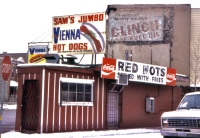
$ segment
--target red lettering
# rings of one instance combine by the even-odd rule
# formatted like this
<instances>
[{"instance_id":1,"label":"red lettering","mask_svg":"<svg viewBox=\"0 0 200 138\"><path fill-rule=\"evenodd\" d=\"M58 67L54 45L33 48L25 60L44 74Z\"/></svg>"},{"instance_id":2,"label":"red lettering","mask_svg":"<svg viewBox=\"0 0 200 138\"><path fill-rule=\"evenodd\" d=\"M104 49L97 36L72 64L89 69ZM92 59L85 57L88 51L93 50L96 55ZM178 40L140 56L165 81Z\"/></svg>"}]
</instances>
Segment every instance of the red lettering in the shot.
<instances>
[{"instance_id":1,"label":"red lettering","mask_svg":"<svg viewBox=\"0 0 200 138\"><path fill-rule=\"evenodd\" d=\"M94 21L103 21L104 19L104 14L95 14L93 15L88 15L80 16L80 19L78 21L79 23L83 22Z\"/></svg>"},{"instance_id":2,"label":"red lettering","mask_svg":"<svg viewBox=\"0 0 200 138\"><path fill-rule=\"evenodd\" d=\"M79 45L80 44L76 43L74 45L74 50L78 50L79 49Z\"/></svg>"},{"instance_id":3,"label":"red lettering","mask_svg":"<svg viewBox=\"0 0 200 138\"><path fill-rule=\"evenodd\" d=\"M59 18L59 24L66 24L68 22L68 18Z\"/></svg>"},{"instance_id":4,"label":"red lettering","mask_svg":"<svg viewBox=\"0 0 200 138\"><path fill-rule=\"evenodd\" d=\"M69 45L69 50L73 50L73 44L71 42Z\"/></svg>"},{"instance_id":5,"label":"red lettering","mask_svg":"<svg viewBox=\"0 0 200 138\"><path fill-rule=\"evenodd\" d=\"M141 25L141 30L145 32L147 32L149 30L148 26L149 24L145 22Z\"/></svg>"},{"instance_id":6,"label":"red lettering","mask_svg":"<svg viewBox=\"0 0 200 138\"><path fill-rule=\"evenodd\" d=\"M70 17L70 23L74 23L74 17Z\"/></svg>"},{"instance_id":7,"label":"red lettering","mask_svg":"<svg viewBox=\"0 0 200 138\"><path fill-rule=\"evenodd\" d=\"M70 43L69 46L69 50L87 50L88 48L87 43Z\"/></svg>"},{"instance_id":8,"label":"red lettering","mask_svg":"<svg viewBox=\"0 0 200 138\"><path fill-rule=\"evenodd\" d=\"M97 13L95 16L94 14L94 21L98 21L99 18L97 17L99 17Z\"/></svg>"},{"instance_id":9,"label":"red lettering","mask_svg":"<svg viewBox=\"0 0 200 138\"><path fill-rule=\"evenodd\" d=\"M104 17L104 14L99 14L99 21L103 21Z\"/></svg>"},{"instance_id":10,"label":"red lettering","mask_svg":"<svg viewBox=\"0 0 200 138\"><path fill-rule=\"evenodd\" d=\"M58 18L54 18L54 25L57 25L58 23Z\"/></svg>"},{"instance_id":11,"label":"red lettering","mask_svg":"<svg viewBox=\"0 0 200 138\"><path fill-rule=\"evenodd\" d=\"M132 24L132 29L134 34L135 32L139 34L140 32L140 28L139 23L135 24Z\"/></svg>"},{"instance_id":12,"label":"red lettering","mask_svg":"<svg viewBox=\"0 0 200 138\"><path fill-rule=\"evenodd\" d=\"M53 45L53 51L64 51L65 44L59 44L57 45Z\"/></svg>"},{"instance_id":13,"label":"red lettering","mask_svg":"<svg viewBox=\"0 0 200 138\"><path fill-rule=\"evenodd\" d=\"M115 27L111 28L111 31L112 37L117 37L121 34L117 33L119 32L119 29Z\"/></svg>"},{"instance_id":14,"label":"red lettering","mask_svg":"<svg viewBox=\"0 0 200 138\"><path fill-rule=\"evenodd\" d=\"M94 19L93 15L88 15L88 19L89 21L93 21L93 17Z\"/></svg>"},{"instance_id":15,"label":"red lettering","mask_svg":"<svg viewBox=\"0 0 200 138\"><path fill-rule=\"evenodd\" d=\"M52 20L54 21L54 25L64 24L68 24L70 21L70 23L74 23L74 17L72 16L71 18L69 15L69 17L55 18Z\"/></svg>"},{"instance_id":16,"label":"red lettering","mask_svg":"<svg viewBox=\"0 0 200 138\"><path fill-rule=\"evenodd\" d=\"M160 20L162 19L157 19L159 20L147 21L149 20L145 21L142 21L138 23L134 23L134 21L132 24L124 25L123 24L119 26L113 26L111 29L111 37L115 37L115 40L118 39L120 40L119 36L120 37L132 35L141 35L140 39L141 38L144 39L160 37L160 36L159 32L153 32L156 31L162 31L162 27L163 26L159 25L159 22L163 23ZM138 40L139 40L139 36L138 36L133 39ZM132 39L131 37L130 39ZM144 34L146 35L143 35Z\"/></svg>"},{"instance_id":17,"label":"red lettering","mask_svg":"<svg viewBox=\"0 0 200 138\"><path fill-rule=\"evenodd\" d=\"M87 50L87 46L88 48L87 43L84 43L84 44L83 48L84 46L84 50Z\"/></svg>"},{"instance_id":18,"label":"red lettering","mask_svg":"<svg viewBox=\"0 0 200 138\"><path fill-rule=\"evenodd\" d=\"M158 20L153 21L155 22L151 21L150 23L151 29L152 31L159 30L159 25Z\"/></svg>"},{"instance_id":19,"label":"red lettering","mask_svg":"<svg viewBox=\"0 0 200 138\"><path fill-rule=\"evenodd\" d=\"M57 45L53 45L53 51L57 51L56 50Z\"/></svg>"}]
</instances>

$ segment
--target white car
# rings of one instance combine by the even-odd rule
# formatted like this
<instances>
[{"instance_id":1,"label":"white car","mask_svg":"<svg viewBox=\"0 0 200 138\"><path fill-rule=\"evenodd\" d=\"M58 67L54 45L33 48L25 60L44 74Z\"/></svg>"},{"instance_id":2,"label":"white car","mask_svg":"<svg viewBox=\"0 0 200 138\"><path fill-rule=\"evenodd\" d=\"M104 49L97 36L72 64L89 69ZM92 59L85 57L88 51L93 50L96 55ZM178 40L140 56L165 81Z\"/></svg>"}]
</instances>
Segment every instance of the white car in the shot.
<instances>
[{"instance_id":1,"label":"white car","mask_svg":"<svg viewBox=\"0 0 200 138\"><path fill-rule=\"evenodd\" d=\"M183 137L200 138L200 92L191 92L189 93L188 93L184 96L179 105L175 111L164 112L161 117L161 124L162 130L160 131L162 136L165 138Z\"/></svg>"},{"instance_id":2,"label":"white car","mask_svg":"<svg viewBox=\"0 0 200 138\"><path fill-rule=\"evenodd\" d=\"M16 104L11 105L7 104L3 104L3 110L5 110L16 109ZM1 110L1 106L0 104L0 108Z\"/></svg>"}]
</instances>

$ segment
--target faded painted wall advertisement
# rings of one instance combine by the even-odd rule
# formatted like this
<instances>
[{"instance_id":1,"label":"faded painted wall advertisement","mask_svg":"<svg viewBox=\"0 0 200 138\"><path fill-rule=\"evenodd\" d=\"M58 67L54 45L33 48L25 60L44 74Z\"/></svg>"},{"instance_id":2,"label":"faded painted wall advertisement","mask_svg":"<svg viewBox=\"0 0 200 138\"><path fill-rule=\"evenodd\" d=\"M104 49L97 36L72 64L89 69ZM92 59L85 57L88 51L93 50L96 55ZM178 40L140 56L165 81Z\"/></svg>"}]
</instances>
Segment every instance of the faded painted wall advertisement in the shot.
<instances>
[{"instance_id":1,"label":"faded painted wall advertisement","mask_svg":"<svg viewBox=\"0 0 200 138\"><path fill-rule=\"evenodd\" d=\"M124 60L108 58L103 58L101 73L101 77L107 79L113 79L117 80L119 75L119 74L123 74L128 75L129 81L143 82L148 83L160 84L165 85L170 85L175 86L176 84L176 69L159 66L149 64L145 64L141 63L128 61Z\"/></svg>"},{"instance_id":2,"label":"faded painted wall advertisement","mask_svg":"<svg viewBox=\"0 0 200 138\"><path fill-rule=\"evenodd\" d=\"M75 15L59 16L53 17L53 28L52 45L51 52L61 54L61 55L65 54L94 54L92 53L100 54L105 53L105 34L106 24L105 13L103 12L101 13L96 13L79 15Z\"/></svg>"},{"instance_id":3,"label":"faded painted wall advertisement","mask_svg":"<svg viewBox=\"0 0 200 138\"><path fill-rule=\"evenodd\" d=\"M173 18L172 10L169 8L135 8L131 9L118 9L115 11L110 13L109 16L109 41L136 41L134 42L141 41L147 41L151 42L156 41L165 41L167 36L168 37L172 35L172 16ZM165 35L166 31L171 34L169 34ZM167 22L169 24L166 24L166 20Z\"/></svg>"}]
</instances>

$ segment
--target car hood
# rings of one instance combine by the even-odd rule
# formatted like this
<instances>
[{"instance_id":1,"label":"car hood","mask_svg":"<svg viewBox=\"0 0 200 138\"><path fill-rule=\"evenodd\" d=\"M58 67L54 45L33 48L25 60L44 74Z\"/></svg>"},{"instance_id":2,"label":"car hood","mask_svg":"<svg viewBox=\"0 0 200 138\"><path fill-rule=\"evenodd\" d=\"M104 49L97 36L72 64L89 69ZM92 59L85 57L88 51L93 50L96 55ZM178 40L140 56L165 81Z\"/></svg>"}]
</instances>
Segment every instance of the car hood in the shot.
<instances>
[{"instance_id":1,"label":"car hood","mask_svg":"<svg viewBox=\"0 0 200 138\"><path fill-rule=\"evenodd\" d=\"M181 109L179 110L167 112L164 112L161 117L167 117L165 118L174 117L190 117L191 118L196 117L194 118L199 117L200 119L200 109Z\"/></svg>"}]
</instances>

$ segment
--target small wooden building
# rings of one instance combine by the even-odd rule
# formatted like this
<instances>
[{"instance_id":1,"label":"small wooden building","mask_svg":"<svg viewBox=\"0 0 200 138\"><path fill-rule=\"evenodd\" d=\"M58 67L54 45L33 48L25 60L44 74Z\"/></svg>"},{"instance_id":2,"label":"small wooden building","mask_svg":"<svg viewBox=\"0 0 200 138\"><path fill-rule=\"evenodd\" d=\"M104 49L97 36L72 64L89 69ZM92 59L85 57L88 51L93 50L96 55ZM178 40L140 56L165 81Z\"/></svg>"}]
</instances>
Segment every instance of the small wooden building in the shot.
<instances>
[{"instance_id":1,"label":"small wooden building","mask_svg":"<svg viewBox=\"0 0 200 138\"><path fill-rule=\"evenodd\" d=\"M104 80L100 79L100 68L98 71L96 68L86 66L80 67L76 67L68 65L50 64L26 64L18 66L19 83L18 92L17 105L16 120L16 124L15 131L21 131L48 132L71 131L77 130L100 129L104 129L106 120L105 119L105 91ZM69 95L65 95L68 88L73 92ZM77 89L71 88L69 84L74 85L78 84ZM71 103L65 104L65 100L71 101ZM67 81L66 78L71 78Z\"/></svg>"}]
</instances>

